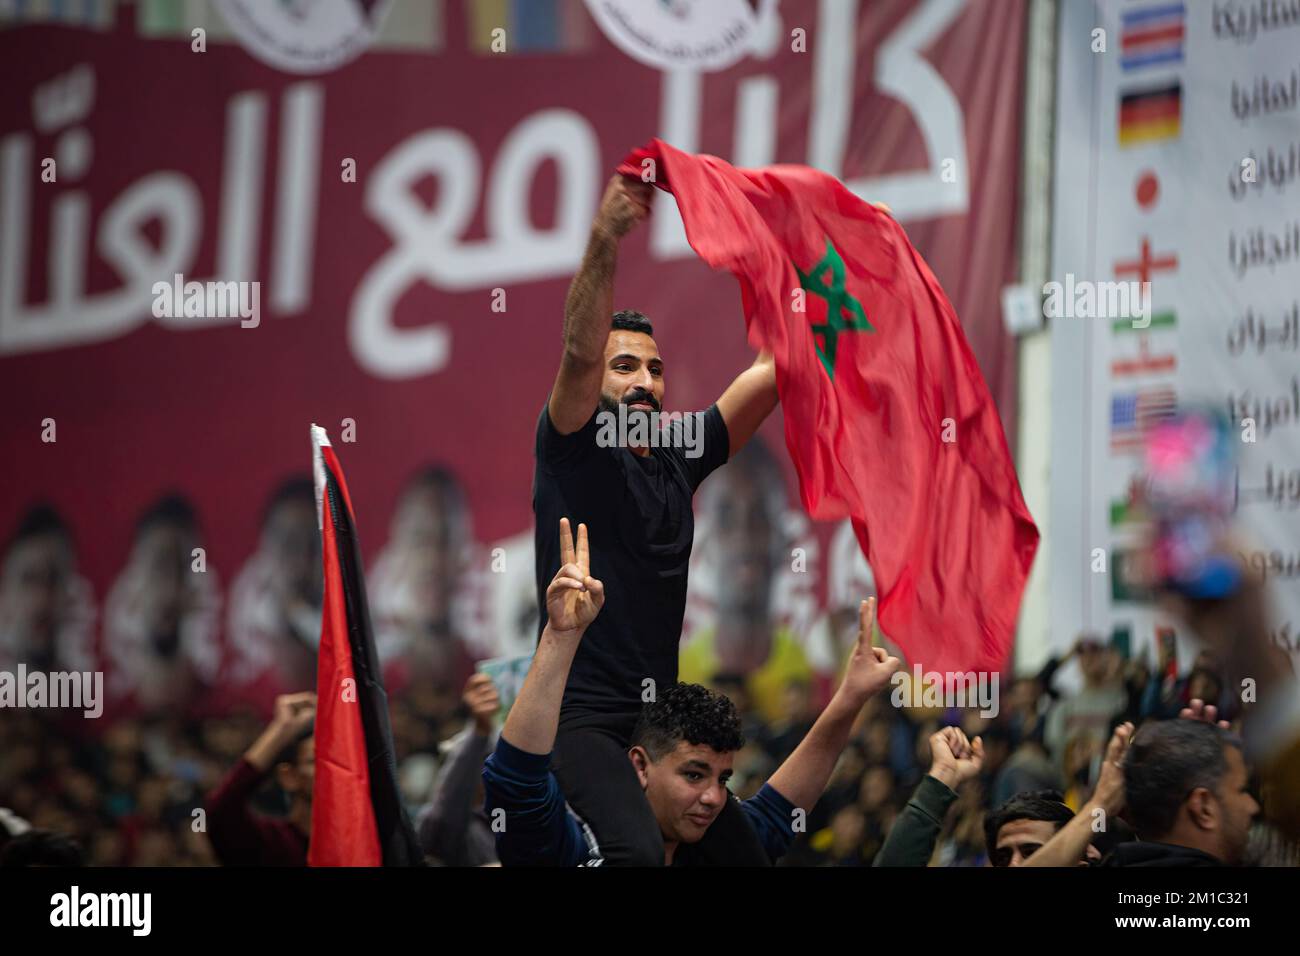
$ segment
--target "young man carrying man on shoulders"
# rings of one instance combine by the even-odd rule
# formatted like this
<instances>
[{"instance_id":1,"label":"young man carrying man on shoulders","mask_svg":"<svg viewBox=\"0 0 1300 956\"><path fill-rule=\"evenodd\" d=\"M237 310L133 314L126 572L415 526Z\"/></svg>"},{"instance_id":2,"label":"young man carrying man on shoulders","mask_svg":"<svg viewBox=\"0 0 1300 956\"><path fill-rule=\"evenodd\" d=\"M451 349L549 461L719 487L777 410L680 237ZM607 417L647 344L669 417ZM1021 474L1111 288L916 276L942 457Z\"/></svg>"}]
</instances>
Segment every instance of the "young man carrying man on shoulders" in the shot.
<instances>
[{"instance_id":1,"label":"young man carrying man on shoulders","mask_svg":"<svg viewBox=\"0 0 1300 956\"><path fill-rule=\"evenodd\" d=\"M858 641L841 685L806 737L754 797L741 803L726 790L736 751L743 746L739 717L728 699L697 685L677 684L666 688L641 710L624 758L639 789L631 798L648 807L660 842L658 863L669 865L710 865L729 861L729 846L705 846L705 838L729 806L735 823L725 838L753 844L761 855L759 862L774 863L790 846L798 813L806 815L820 797L866 699L885 688L900 661L870 644L875 599L862 603ZM550 765L561 717L563 693L578 648L605 602L605 586L591 575L586 525L579 525L576 549L568 520L560 520L561 567L546 591L548 620L523 687L510 712L496 749L484 766L486 810L497 837L498 854L504 865L599 865L605 858L597 834L566 802Z\"/></svg>"}]
</instances>

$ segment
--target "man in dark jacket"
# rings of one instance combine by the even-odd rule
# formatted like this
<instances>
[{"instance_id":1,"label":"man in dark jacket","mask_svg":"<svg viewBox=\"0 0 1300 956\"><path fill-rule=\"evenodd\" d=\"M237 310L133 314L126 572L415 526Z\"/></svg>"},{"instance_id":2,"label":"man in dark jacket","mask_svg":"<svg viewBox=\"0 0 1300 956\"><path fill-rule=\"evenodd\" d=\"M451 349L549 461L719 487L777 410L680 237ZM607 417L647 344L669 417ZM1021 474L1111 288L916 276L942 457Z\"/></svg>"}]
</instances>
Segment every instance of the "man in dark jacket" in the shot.
<instances>
[{"instance_id":1,"label":"man in dark jacket","mask_svg":"<svg viewBox=\"0 0 1300 956\"><path fill-rule=\"evenodd\" d=\"M1146 723L1135 736L1129 723L1119 726L1109 744L1095 794L1079 814L1031 859L1030 865L1071 866L1081 857L1100 820L1103 829L1124 807L1140 841L1119 844L1101 863L1105 866L1167 867L1240 865L1245 855L1251 822L1260 807L1248 790L1248 772L1239 739L1214 722L1214 708L1194 707L1175 720Z\"/></svg>"},{"instance_id":2,"label":"man in dark jacket","mask_svg":"<svg viewBox=\"0 0 1300 956\"><path fill-rule=\"evenodd\" d=\"M1239 739L1215 724L1198 720L1180 719L1145 724L1132 742L1124 768L1127 813L1142 842L1122 844L1105 860L1103 865L1161 867L1240 865L1245 854L1251 821L1261 808L1248 790L1248 772Z\"/></svg>"},{"instance_id":3,"label":"man in dark jacket","mask_svg":"<svg viewBox=\"0 0 1300 956\"><path fill-rule=\"evenodd\" d=\"M926 866L930 860L947 811L957 797L957 787L977 775L982 766L983 748L979 736L971 743L958 727L945 727L930 737L931 767L896 820L872 865L877 867Z\"/></svg>"},{"instance_id":4,"label":"man in dark jacket","mask_svg":"<svg viewBox=\"0 0 1300 956\"><path fill-rule=\"evenodd\" d=\"M931 857L947 811L957 798L957 787L978 774L982 766L983 750L980 737L971 742L958 727L945 727L930 737L932 766L893 825L883 846L873 862L875 867L926 866ZM1073 813L1056 791L1035 791L1014 795L985 817L985 836L990 863L996 867L1019 867L1073 818ZM1087 849L1087 863L1100 859L1101 851L1090 845Z\"/></svg>"}]
</instances>

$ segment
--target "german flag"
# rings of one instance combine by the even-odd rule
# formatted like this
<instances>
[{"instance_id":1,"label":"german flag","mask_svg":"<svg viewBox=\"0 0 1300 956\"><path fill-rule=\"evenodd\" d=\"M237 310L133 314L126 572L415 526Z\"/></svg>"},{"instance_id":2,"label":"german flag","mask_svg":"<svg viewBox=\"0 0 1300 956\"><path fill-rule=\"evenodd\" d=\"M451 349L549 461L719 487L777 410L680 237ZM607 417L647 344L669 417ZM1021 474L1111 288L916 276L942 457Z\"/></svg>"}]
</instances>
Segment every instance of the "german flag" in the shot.
<instances>
[{"instance_id":1,"label":"german flag","mask_svg":"<svg viewBox=\"0 0 1300 956\"><path fill-rule=\"evenodd\" d=\"M509 54L574 54L590 52L595 27L582 0L476 0L467 7L470 48L476 53L492 54L493 31L499 28L506 31L507 45L503 52Z\"/></svg>"},{"instance_id":2,"label":"german flag","mask_svg":"<svg viewBox=\"0 0 1300 956\"><path fill-rule=\"evenodd\" d=\"M1119 112L1119 143L1123 147L1178 137L1181 127L1181 83L1175 82L1158 88L1123 92Z\"/></svg>"},{"instance_id":3,"label":"german flag","mask_svg":"<svg viewBox=\"0 0 1300 956\"><path fill-rule=\"evenodd\" d=\"M322 533L325 594L317 678L316 751L312 827L307 863L312 866L421 866L422 856L412 824L400 801L388 709L369 616L352 506L342 470L323 428L311 426L319 526Z\"/></svg>"}]
</instances>

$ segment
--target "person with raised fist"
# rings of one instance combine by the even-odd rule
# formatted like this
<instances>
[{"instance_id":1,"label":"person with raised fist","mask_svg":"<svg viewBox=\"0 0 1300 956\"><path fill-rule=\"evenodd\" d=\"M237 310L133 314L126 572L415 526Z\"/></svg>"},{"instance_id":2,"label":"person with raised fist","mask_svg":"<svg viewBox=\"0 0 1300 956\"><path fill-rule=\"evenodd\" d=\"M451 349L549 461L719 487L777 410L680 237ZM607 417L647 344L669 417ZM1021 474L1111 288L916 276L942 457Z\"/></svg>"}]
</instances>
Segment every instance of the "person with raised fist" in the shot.
<instances>
[{"instance_id":1,"label":"person with raised fist","mask_svg":"<svg viewBox=\"0 0 1300 956\"><path fill-rule=\"evenodd\" d=\"M274 715L270 723L205 801L207 832L218 859L225 865L306 866L311 826L315 760L313 727L316 710L316 693L304 692L277 696L274 703ZM274 819L254 812L249 805L251 798L274 768L278 784L289 800L287 816Z\"/></svg>"},{"instance_id":2,"label":"person with raised fist","mask_svg":"<svg viewBox=\"0 0 1300 956\"><path fill-rule=\"evenodd\" d=\"M977 737L971 742L960 728L951 726L940 729L929 737L931 767L896 820L874 861L872 866L926 866L931 857L946 813L956 799L958 786L979 774L984 756L982 739Z\"/></svg>"}]
</instances>

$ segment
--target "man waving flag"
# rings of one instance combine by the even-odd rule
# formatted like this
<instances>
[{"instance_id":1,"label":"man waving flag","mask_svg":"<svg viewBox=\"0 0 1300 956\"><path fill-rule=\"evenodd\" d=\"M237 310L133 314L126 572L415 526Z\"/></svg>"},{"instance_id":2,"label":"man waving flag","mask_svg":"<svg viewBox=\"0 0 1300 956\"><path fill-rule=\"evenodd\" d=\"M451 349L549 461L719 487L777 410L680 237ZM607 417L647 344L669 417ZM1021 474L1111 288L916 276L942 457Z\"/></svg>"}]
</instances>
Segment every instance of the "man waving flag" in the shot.
<instances>
[{"instance_id":1,"label":"man waving flag","mask_svg":"<svg viewBox=\"0 0 1300 956\"><path fill-rule=\"evenodd\" d=\"M423 859L414 830L400 801L386 697L371 628L352 507L342 470L323 428L312 425L313 461L324 566L324 608L318 662L314 792L308 862L311 866L418 866Z\"/></svg>"},{"instance_id":2,"label":"man waving flag","mask_svg":"<svg viewBox=\"0 0 1300 956\"><path fill-rule=\"evenodd\" d=\"M857 197L835 178L807 166L788 165L740 170L713 156L687 154L657 139L627 155L618 172L651 182L676 197L691 247L710 265L738 278L751 345L774 352L788 448L798 471L804 506L815 519L850 518L881 590L880 624L915 664L932 671L999 671L1006 663L1021 596L1039 537L1024 503L996 409L951 305L931 272L892 217Z\"/></svg>"}]
</instances>

